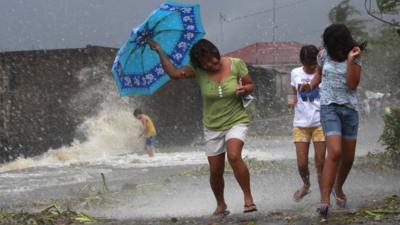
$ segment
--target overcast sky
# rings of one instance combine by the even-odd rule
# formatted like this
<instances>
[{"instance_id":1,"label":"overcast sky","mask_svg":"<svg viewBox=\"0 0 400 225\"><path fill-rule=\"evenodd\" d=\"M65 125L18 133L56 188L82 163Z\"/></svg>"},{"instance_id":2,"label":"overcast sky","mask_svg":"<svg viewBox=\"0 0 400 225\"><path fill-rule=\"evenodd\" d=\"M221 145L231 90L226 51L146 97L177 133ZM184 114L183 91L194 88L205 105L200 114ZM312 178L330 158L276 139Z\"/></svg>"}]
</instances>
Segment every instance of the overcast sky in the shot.
<instances>
[{"instance_id":1,"label":"overcast sky","mask_svg":"<svg viewBox=\"0 0 400 225\"><path fill-rule=\"evenodd\" d=\"M159 6L164 1L158 0L0 0L0 51L6 51L39 49L70 48L83 47L89 44L119 48L127 39L132 28L141 23L153 9ZM194 3L200 3L203 23L207 33L206 37L216 43L223 52L231 51L249 44L256 42L272 40L272 12L267 10L273 7L272 0L175 0L175 2ZM276 26L276 41L296 41L307 44L321 44L320 36L323 30L328 24L328 13L332 7L338 4L342 0L276 0ZM223 13L228 19L237 18L233 21L222 23L223 39L221 35L221 26L218 14ZM362 13L361 17L367 18L362 6L364 1L358 0L351 1ZM247 16L261 11L267 12L252 16ZM279 8L290 4L291 6Z\"/></svg>"}]
</instances>

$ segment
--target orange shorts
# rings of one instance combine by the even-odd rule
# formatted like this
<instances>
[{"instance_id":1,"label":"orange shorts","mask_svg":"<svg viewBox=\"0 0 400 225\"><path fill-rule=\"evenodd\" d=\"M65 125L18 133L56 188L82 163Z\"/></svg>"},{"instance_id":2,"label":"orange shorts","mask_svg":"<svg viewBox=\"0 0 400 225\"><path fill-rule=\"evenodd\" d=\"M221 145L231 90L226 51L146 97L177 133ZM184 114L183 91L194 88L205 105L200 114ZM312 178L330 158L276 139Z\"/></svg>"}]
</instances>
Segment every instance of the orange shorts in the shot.
<instances>
[{"instance_id":1,"label":"orange shorts","mask_svg":"<svg viewBox=\"0 0 400 225\"><path fill-rule=\"evenodd\" d=\"M310 141L315 142L321 142L325 141L325 136L323 130L321 126L317 127L303 128L295 127L293 130L294 143L295 142L305 142L310 143Z\"/></svg>"}]
</instances>

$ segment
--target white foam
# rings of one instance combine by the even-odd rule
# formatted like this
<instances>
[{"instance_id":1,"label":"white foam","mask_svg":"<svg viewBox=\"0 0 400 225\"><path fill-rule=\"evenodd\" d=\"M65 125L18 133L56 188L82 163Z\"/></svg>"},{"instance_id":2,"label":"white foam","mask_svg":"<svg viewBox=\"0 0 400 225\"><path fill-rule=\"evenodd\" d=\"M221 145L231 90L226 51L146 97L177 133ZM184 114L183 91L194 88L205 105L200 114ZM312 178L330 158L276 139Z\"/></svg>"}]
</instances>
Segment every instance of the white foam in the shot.
<instances>
[{"instance_id":1,"label":"white foam","mask_svg":"<svg viewBox=\"0 0 400 225\"><path fill-rule=\"evenodd\" d=\"M120 168L141 168L152 167L169 166L190 165L194 165L207 164L207 158L204 152L197 150L199 151L185 152L163 153L156 153L154 157L147 157L146 155L134 154L130 154L114 156L110 157L105 160L101 159L94 161L89 164L94 165L107 165ZM294 150L291 157L286 152L282 152L278 153L265 150L253 150L243 149L243 157L252 158L265 161L276 160L291 158L295 157Z\"/></svg>"},{"instance_id":2,"label":"white foam","mask_svg":"<svg viewBox=\"0 0 400 225\"><path fill-rule=\"evenodd\" d=\"M95 67L85 68L78 74L81 81L86 88L81 93L77 93L70 103L71 113L78 113L81 111L91 111L86 108L88 102L95 101L101 98L102 102L99 107L98 113L88 118L77 128L76 133L87 137L84 141L75 140L70 146L65 146L58 149L52 149L40 156L31 158L27 158L21 157L9 163L4 164L0 166L0 172L24 169L34 167L58 167L62 166L86 164L94 161L103 160L107 160L110 156L142 150L143 143L137 137L139 132L140 124L132 115L133 107L129 102L129 98L122 98L119 96L112 79L107 69L102 67L94 66ZM91 80L86 77L93 76L101 73L102 80L97 82L92 85L86 83Z\"/></svg>"},{"instance_id":3,"label":"white foam","mask_svg":"<svg viewBox=\"0 0 400 225\"><path fill-rule=\"evenodd\" d=\"M88 118L77 128L76 133L85 137L84 141L77 139L69 146L65 146L58 149L51 149L40 156L31 158L20 157L14 161L0 165L0 172L4 172L25 169L35 167L58 167L86 165L106 165L123 168L138 167L152 167L182 165L203 164L208 163L204 153L193 147L188 147L189 152L160 153L156 152L155 158L150 158L145 155L137 154L143 151L142 139L137 138L141 125L132 115L134 107L128 98L121 98L106 67L98 66L81 69L78 75L80 83L86 87L74 96L69 104L72 113L86 113L91 111L86 108L94 101L101 101L96 114ZM287 136L279 137L256 137L248 139L242 156L261 160L295 159L296 155L291 137ZM360 133L360 143L362 151L357 151L358 156L366 153L371 150L370 142L377 143L370 135L363 139L363 129ZM100 80L93 83L93 77ZM381 121L378 126L383 127ZM371 136L377 136L374 132ZM369 142L364 143L367 139ZM370 122L368 124L375 124Z\"/></svg>"},{"instance_id":4,"label":"white foam","mask_svg":"<svg viewBox=\"0 0 400 225\"><path fill-rule=\"evenodd\" d=\"M69 146L65 146L58 149L51 149L40 156L29 158L25 158L21 157L13 161L0 166L0 172L4 172L25 169L35 167L47 167L56 168L70 166L105 165L123 168L139 167L138 168L165 166L202 164L208 163L204 153L193 147L189 152L160 153L156 152L155 157L151 158L137 153L143 152L143 140L137 138L141 125L132 115L134 107L128 98L121 98L118 94L111 76L108 76L108 72L107 68L99 66L83 68L77 75L81 85L85 86L82 90L74 96L69 104L70 113L82 114L84 115L92 111L86 108L94 101L101 101L98 112L85 120L76 130L76 134L85 137L84 141L76 140ZM284 158L285 155L278 151L270 153L263 151L254 151L250 152L246 150L243 153L261 160L267 160ZM275 138L264 141L263 139L254 142L261 142L263 146L274 145ZM100 81L92 82L100 76Z\"/></svg>"}]
</instances>

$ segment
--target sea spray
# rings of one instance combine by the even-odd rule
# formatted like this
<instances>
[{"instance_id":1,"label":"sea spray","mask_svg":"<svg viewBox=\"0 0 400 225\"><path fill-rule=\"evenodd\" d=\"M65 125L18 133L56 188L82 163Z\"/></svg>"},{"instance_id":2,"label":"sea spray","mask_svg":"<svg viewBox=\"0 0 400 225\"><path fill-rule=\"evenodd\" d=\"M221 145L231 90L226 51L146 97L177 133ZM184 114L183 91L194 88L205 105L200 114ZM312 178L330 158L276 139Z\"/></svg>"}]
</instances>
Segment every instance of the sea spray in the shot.
<instances>
[{"instance_id":1,"label":"sea spray","mask_svg":"<svg viewBox=\"0 0 400 225\"><path fill-rule=\"evenodd\" d=\"M77 76L82 87L80 92L76 93L68 104L68 113L72 113L77 118L82 118L82 123L75 129L76 137L72 143L68 146L64 146L58 149L52 149L40 156L29 158L21 157L12 162L4 164L0 168L0 172L19 169L42 166L62 166L74 164L86 164L88 162L106 158L113 155L137 152L142 150L142 140L137 138L141 124L133 118L132 112L134 107L129 98L123 98L119 96L112 78L109 74L108 68L100 64L91 67L87 67L78 72Z\"/></svg>"}]
</instances>

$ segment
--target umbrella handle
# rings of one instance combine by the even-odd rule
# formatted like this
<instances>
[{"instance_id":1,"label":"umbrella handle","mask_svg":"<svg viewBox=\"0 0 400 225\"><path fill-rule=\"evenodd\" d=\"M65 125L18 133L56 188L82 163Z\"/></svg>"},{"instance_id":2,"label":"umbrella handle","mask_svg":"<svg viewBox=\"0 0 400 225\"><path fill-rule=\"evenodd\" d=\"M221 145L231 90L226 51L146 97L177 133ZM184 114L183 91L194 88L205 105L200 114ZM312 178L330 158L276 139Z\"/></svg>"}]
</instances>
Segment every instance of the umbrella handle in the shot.
<instances>
[{"instance_id":1,"label":"umbrella handle","mask_svg":"<svg viewBox=\"0 0 400 225\"><path fill-rule=\"evenodd\" d=\"M158 45L160 44L150 38L147 38L146 41L149 45L152 50L159 52L161 50L162 50L160 45Z\"/></svg>"},{"instance_id":2,"label":"umbrella handle","mask_svg":"<svg viewBox=\"0 0 400 225\"><path fill-rule=\"evenodd\" d=\"M238 75L237 78L237 83L240 87L243 86L242 77L241 79Z\"/></svg>"}]
</instances>

